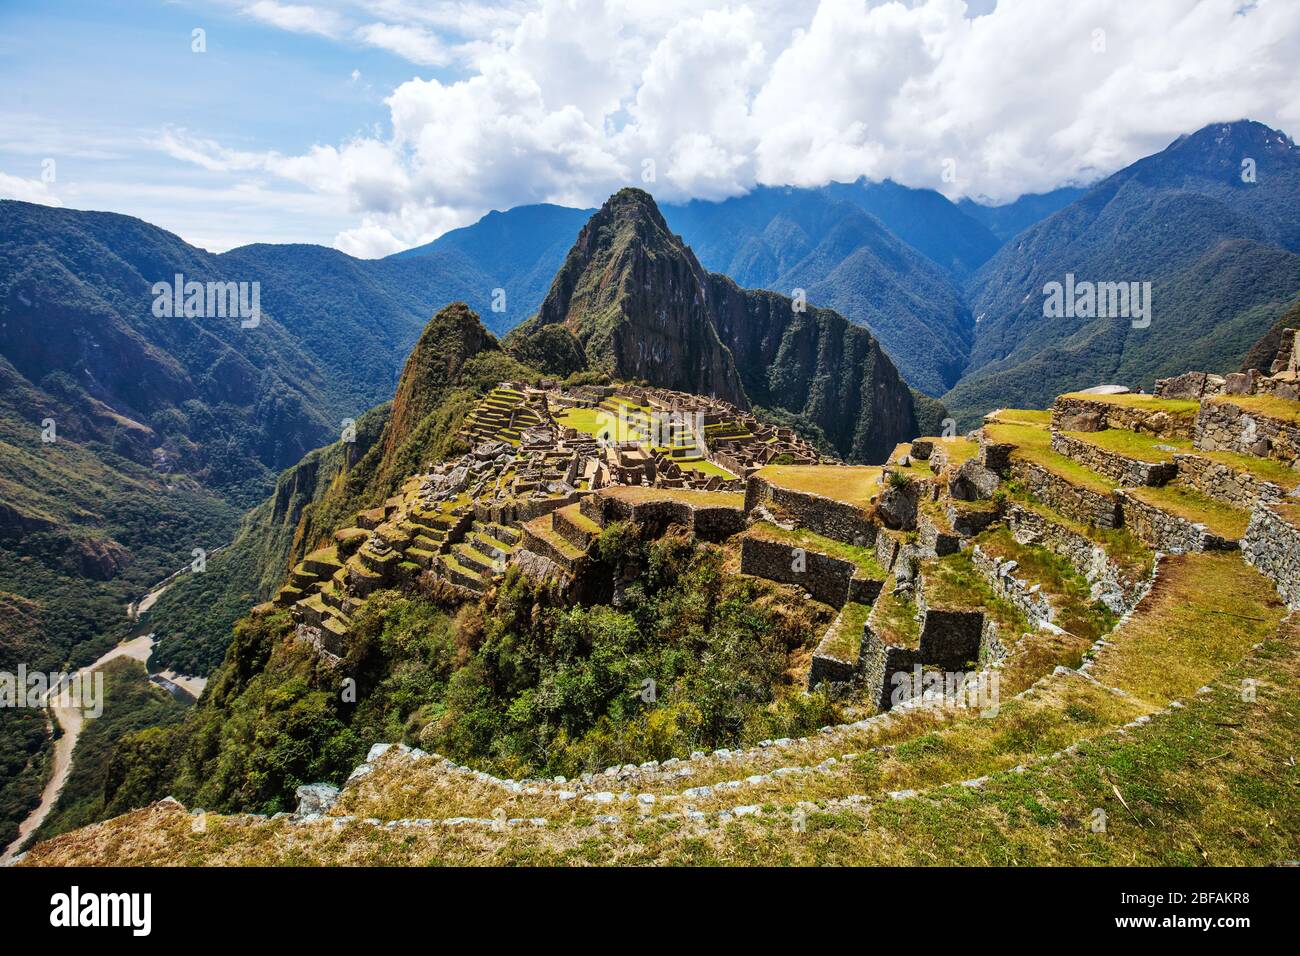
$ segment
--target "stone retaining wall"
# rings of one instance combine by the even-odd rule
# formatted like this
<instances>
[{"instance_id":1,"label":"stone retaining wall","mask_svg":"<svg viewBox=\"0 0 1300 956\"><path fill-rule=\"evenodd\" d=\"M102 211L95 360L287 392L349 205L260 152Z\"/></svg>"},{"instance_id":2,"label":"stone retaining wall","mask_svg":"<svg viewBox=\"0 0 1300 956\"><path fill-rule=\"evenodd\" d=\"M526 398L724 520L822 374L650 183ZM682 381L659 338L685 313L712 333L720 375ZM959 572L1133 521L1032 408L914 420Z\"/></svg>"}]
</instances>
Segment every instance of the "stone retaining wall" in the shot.
<instances>
[{"instance_id":1,"label":"stone retaining wall","mask_svg":"<svg viewBox=\"0 0 1300 956\"><path fill-rule=\"evenodd\" d=\"M1110 428L1127 430L1165 438L1180 438L1191 439L1195 428L1195 418L1192 414L1176 415L1160 409L1135 407L1100 400L1063 396L1056 399L1052 412L1051 427L1053 431L1095 432Z\"/></svg>"},{"instance_id":2,"label":"stone retaining wall","mask_svg":"<svg viewBox=\"0 0 1300 956\"><path fill-rule=\"evenodd\" d=\"M1014 574L1018 564L1013 560L1005 560L989 554L976 545L971 552L972 563L996 595L1006 600L1023 613L1033 627L1054 623L1055 610L1039 585L1030 583Z\"/></svg>"},{"instance_id":3,"label":"stone retaining wall","mask_svg":"<svg viewBox=\"0 0 1300 956\"><path fill-rule=\"evenodd\" d=\"M790 516L797 525L820 535L845 543L870 547L876 542L877 526L868 513L861 508L812 493L793 491L776 486L757 475L752 475L747 482L745 500L745 512L751 512L762 504Z\"/></svg>"},{"instance_id":4,"label":"stone retaining wall","mask_svg":"<svg viewBox=\"0 0 1300 956\"><path fill-rule=\"evenodd\" d=\"M910 672L919 661L919 654L913 650L885 644L875 632L868 626L863 636L858 664L858 678L863 688L865 698L874 702L881 711L890 710L893 686L892 675L898 671Z\"/></svg>"},{"instance_id":5,"label":"stone retaining wall","mask_svg":"<svg viewBox=\"0 0 1300 956\"><path fill-rule=\"evenodd\" d=\"M1166 512L1145 503L1122 490L1118 492L1124 523L1136 537L1149 547L1162 552L1178 553L1236 549L1237 543L1214 534L1203 525Z\"/></svg>"},{"instance_id":6,"label":"stone retaining wall","mask_svg":"<svg viewBox=\"0 0 1300 956\"><path fill-rule=\"evenodd\" d=\"M1022 544L1036 544L1047 548L1065 559L1091 583L1093 600L1099 600L1115 613L1122 614L1134 608L1148 589L1148 581L1129 576L1112 560L1103 547L1068 527L1049 520L1037 512L1012 502L1006 510L1006 522L1015 539Z\"/></svg>"},{"instance_id":7,"label":"stone retaining wall","mask_svg":"<svg viewBox=\"0 0 1300 956\"><path fill-rule=\"evenodd\" d=\"M1208 496L1246 510L1252 510L1257 504L1281 501L1287 497L1286 492L1276 484L1259 478L1247 472L1238 472L1225 464L1195 454L1179 454L1175 459L1182 482Z\"/></svg>"},{"instance_id":8,"label":"stone retaining wall","mask_svg":"<svg viewBox=\"0 0 1300 956\"><path fill-rule=\"evenodd\" d=\"M840 609L850 599L852 579L857 570L856 565L848 561L805 549L803 556L803 570L796 570L796 554L797 546L746 535L742 540L741 557L741 569L743 573L802 588L816 600Z\"/></svg>"},{"instance_id":9,"label":"stone retaining wall","mask_svg":"<svg viewBox=\"0 0 1300 956\"><path fill-rule=\"evenodd\" d=\"M1270 458L1291 467L1300 466L1300 425L1273 418L1250 414L1228 400L1203 404L1197 418L1194 442L1197 448L1210 451L1219 450Z\"/></svg>"},{"instance_id":10,"label":"stone retaining wall","mask_svg":"<svg viewBox=\"0 0 1300 956\"><path fill-rule=\"evenodd\" d=\"M1274 508L1262 503L1254 510L1246 533L1241 543L1244 558L1273 581L1279 594L1292 610L1300 609L1300 531Z\"/></svg>"},{"instance_id":11,"label":"stone retaining wall","mask_svg":"<svg viewBox=\"0 0 1300 956\"><path fill-rule=\"evenodd\" d=\"M1051 446L1053 450L1094 471L1123 485L1148 486L1163 485L1177 476L1179 467L1173 462L1146 462L1124 456L1060 432L1053 432Z\"/></svg>"},{"instance_id":12,"label":"stone retaining wall","mask_svg":"<svg viewBox=\"0 0 1300 956\"><path fill-rule=\"evenodd\" d=\"M662 536L670 525L678 525L705 540L722 541L744 530L746 521L745 514L737 507L702 505L696 505L668 498L638 502L630 502L616 496L597 494L581 499L580 512L603 527L611 521L631 521L641 526L643 534L653 537Z\"/></svg>"},{"instance_id":13,"label":"stone retaining wall","mask_svg":"<svg viewBox=\"0 0 1300 956\"><path fill-rule=\"evenodd\" d=\"M1119 503L1112 494L1102 494L1074 485L1050 472L1041 466L1023 459L1015 459L1012 464L1012 476L1019 481L1037 498L1042 501L1050 508L1070 519L1081 523L1107 528L1117 528L1120 524Z\"/></svg>"}]
</instances>

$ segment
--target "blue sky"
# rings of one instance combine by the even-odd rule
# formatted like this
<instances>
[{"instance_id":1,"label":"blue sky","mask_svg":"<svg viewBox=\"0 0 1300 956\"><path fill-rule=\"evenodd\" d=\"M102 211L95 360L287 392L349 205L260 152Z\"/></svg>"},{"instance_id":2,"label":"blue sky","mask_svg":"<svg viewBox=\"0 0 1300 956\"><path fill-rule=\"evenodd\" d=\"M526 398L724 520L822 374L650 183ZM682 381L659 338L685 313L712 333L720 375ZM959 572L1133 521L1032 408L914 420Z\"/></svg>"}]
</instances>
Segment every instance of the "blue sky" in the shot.
<instances>
[{"instance_id":1,"label":"blue sky","mask_svg":"<svg viewBox=\"0 0 1300 956\"><path fill-rule=\"evenodd\" d=\"M661 200L722 199L764 184L810 185L867 176L991 202L1096 179L1208 123L1251 117L1295 135L1300 114L1300 4L1291 0L660 0L99 0L0 1L0 196L133 214L214 251L253 241L323 243L360 256L380 256L427 240L495 209L541 201L590 206L625 184L646 186ZM193 29L205 30L206 53L191 52Z\"/></svg>"}]
</instances>

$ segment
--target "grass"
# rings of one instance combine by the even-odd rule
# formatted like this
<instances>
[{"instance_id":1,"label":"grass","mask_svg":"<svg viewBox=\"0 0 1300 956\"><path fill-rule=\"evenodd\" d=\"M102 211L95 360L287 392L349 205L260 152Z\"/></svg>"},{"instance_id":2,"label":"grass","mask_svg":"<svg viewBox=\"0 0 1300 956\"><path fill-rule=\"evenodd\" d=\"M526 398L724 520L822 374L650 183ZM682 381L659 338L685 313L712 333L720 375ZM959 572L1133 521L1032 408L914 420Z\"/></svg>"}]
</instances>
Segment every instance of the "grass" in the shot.
<instances>
[{"instance_id":1,"label":"grass","mask_svg":"<svg viewBox=\"0 0 1300 956\"><path fill-rule=\"evenodd\" d=\"M1061 395L1059 399L1069 399L1094 402L1131 408L1146 409L1153 411L1162 411L1177 417L1194 416L1199 409L1199 401L1187 399L1163 399L1147 394L1137 394L1133 393L1113 395L1099 394L1086 394L1077 392Z\"/></svg>"},{"instance_id":2,"label":"grass","mask_svg":"<svg viewBox=\"0 0 1300 956\"><path fill-rule=\"evenodd\" d=\"M1051 523L1061 526L1102 547L1113 562L1134 578L1144 577L1149 574L1154 560L1154 552L1137 538L1128 528L1108 529L1081 523L1059 513L1034 497L1016 481L1004 482L1003 489L1010 500L1033 511Z\"/></svg>"},{"instance_id":3,"label":"grass","mask_svg":"<svg viewBox=\"0 0 1300 956\"><path fill-rule=\"evenodd\" d=\"M1117 455L1144 462L1172 463L1176 454L1186 454L1194 451L1192 443L1185 439L1165 439L1122 429L1108 429L1095 432L1061 432L1068 437L1094 446Z\"/></svg>"},{"instance_id":4,"label":"grass","mask_svg":"<svg viewBox=\"0 0 1300 956\"><path fill-rule=\"evenodd\" d=\"M1209 552L1165 557L1151 593L1109 640L1112 646L1096 660L1092 673L1097 679L1157 705L1192 694L1225 667L1238 660L1276 629L1287 612L1270 581L1231 552Z\"/></svg>"},{"instance_id":5,"label":"grass","mask_svg":"<svg viewBox=\"0 0 1300 956\"><path fill-rule=\"evenodd\" d=\"M619 416L597 408L570 408L555 416L557 424L563 427L571 427L582 433L591 435L606 441L640 441L643 437L642 431L633 428L627 420L620 421Z\"/></svg>"},{"instance_id":6,"label":"grass","mask_svg":"<svg viewBox=\"0 0 1300 956\"><path fill-rule=\"evenodd\" d=\"M1257 394L1255 395L1226 395L1211 397L1208 402L1214 404L1230 404L1254 415L1276 419L1294 424L1300 424L1300 402L1292 401L1275 395Z\"/></svg>"},{"instance_id":7,"label":"grass","mask_svg":"<svg viewBox=\"0 0 1300 956\"><path fill-rule=\"evenodd\" d=\"M1152 506L1192 522L1204 524L1209 531L1228 540L1238 540L1245 534L1250 516L1248 512L1207 496L1187 486L1173 483L1160 487L1126 488L1126 493Z\"/></svg>"},{"instance_id":8,"label":"grass","mask_svg":"<svg viewBox=\"0 0 1300 956\"><path fill-rule=\"evenodd\" d=\"M874 497L881 491L882 468L874 466L797 465L767 465L755 474L774 485L791 491L815 494L865 509L870 508Z\"/></svg>"},{"instance_id":9,"label":"grass","mask_svg":"<svg viewBox=\"0 0 1300 956\"><path fill-rule=\"evenodd\" d=\"M850 601L844 606L827 636L817 648L820 653L845 662L853 662L858 659L863 631L872 610L872 606Z\"/></svg>"},{"instance_id":10,"label":"grass","mask_svg":"<svg viewBox=\"0 0 1300 956\"><path fill-rule=\"evenodd\" d=\"M937 608L983 610L985 615L998 623L1005 638L1010 639L1032 630L1025 615L1007 601L995 595L983 577L975 567L968 552L961 551L936 559L931 559L922 563L921 572L927 606Z\"/></svg>"},{"instance_id":11,"label":"grass","mask_svg":"<svg viewBox=\"0 0 1300 956\"><path fill-rule=\"evenodd\" d=\"M743 509L745 496L739 493L708 491L689 489L659 488L639 486L617 486L601 489L599 493L633 504L657 501L677 501L697 507L725 507Z\"/></svg>"},{"instance_id":12,"label":"grass","mask_svg":"<svg viewBox=\"0 0 1300 956\"><path fill-rule=\"evenodd\" d=\"M707 460L684 462L679 462L681 469L699 472L707 476L716 476L726 480L731 480L737 478L731 472Z\"/></svg>"},{"instance_id":13,"label":"grass","mask_svg":"<svg viewBox=\"0 0 1300 956\"><path fill-rule=\"evenodd\" d=\"M1050 425L1052 410L1016 409L999 409L988 416L989 422L1018 425L1027 425L1046 428Z\"/></svg>"},{"instance_id":14,"label":"grass","mask_svg":"<svg viewBox=\"0 0 1300 956\"><path fill-rule=\"evenodd\" d=\"M870 617L871 628L884 643L905 648L915 648L919 643L920 629L916 605L908 594L892 594L898 583L892 574L886 579Z\"/></svg>"},{"instance_id":15,"label":"grass","mask_svg":"<svg viewBox=\"0 0 1300 956\"><path fill-rule=\"evenodd\" d=\"M1112 629L1119 618L1102 604L1091 597L1091 584L1066 559L1043 547L1019 544L1007 528L1003 527L982 534L976 541L983 551L993 556L1016 561L1018 565L1014 575L1041 587L1055 611L1055 624L1090 643Z\"/></svg>"},{"instance_id":16,"label":"grass","mask_svg":"<svg viewBox=\"0 0 1300 956\"><path fill-rule=\"evenodd\" d=\"M828 538L802 528L788 530L764 521L757 521L749 529L746 535L793 546L846 560L856 565L861 576L875 580L884 580L888 574L876 558L873 548L852 545Z\"/></svg>"},{"instance_id":17,"label":"grass","mask_svg":"<svg viewBox=\"0 0 1300 956\"><path fill-rule=\"evenodd\" d=\"M984 425L985 436L992 442L1017 446L1012 457L1034 463L1072 484L1107 496L1119 487L1117 483L1052 450L1050 432L1036 426L1013 424Z\"/></svg>"},{"instance_id":18,"label":"grass","mask_svg":"<svg viewBox=\"0 0 1300 956\"><path fill-rule=\"evenodd\" d=\"M910 457L912 445L911 443L902 443L895 448L889 459L888 469L892 471L910 475L917 478L926 479L933 477L928 461ZM909 456L909 464L905 467L896 463L905 456Z\"/></svg>"}]
</instances>

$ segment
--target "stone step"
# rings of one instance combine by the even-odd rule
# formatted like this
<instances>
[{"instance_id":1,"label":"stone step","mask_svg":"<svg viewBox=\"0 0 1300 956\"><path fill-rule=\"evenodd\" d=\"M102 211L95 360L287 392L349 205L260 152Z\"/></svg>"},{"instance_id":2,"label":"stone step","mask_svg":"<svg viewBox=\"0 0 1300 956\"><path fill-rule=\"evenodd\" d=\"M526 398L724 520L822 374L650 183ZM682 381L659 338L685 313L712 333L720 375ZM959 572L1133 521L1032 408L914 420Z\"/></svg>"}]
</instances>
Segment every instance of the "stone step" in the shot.
<instances>
[{"instance_id":1,"label":"stone step","mask_svg":"<svg viewBox=\"0 0 1300 956\"><path fill-rule=\"evenodd\" d=\"M485 555L473 547L467 540L454 546L451 553L459 564L471 570L484 577L493 577L497 573L497 567L492 558Z\"/></svg>"},{"instance_id":2,"label":"stone step","mask_svg":"<svg viewBox=\"0 0 1300 956\"><path fill-rule=\"evenodd\" d=\"M490 523L485 526L485 531L496 539L512 545L518 544L521 538L521 532L516 528L497 523Z\"/></svg>"},{"instance_id":3,"label":"stone step","mask_svg":"<svg viewBox=\"0 0 1300 956\"><path fill-rule=\"evenodd\" d=\"M551 526L551 515L547 514L526 522L523 526L521 547L547 558L567 572L572 573L583 559L584 552L555 532Z\"/></svg>"}]
</instances>

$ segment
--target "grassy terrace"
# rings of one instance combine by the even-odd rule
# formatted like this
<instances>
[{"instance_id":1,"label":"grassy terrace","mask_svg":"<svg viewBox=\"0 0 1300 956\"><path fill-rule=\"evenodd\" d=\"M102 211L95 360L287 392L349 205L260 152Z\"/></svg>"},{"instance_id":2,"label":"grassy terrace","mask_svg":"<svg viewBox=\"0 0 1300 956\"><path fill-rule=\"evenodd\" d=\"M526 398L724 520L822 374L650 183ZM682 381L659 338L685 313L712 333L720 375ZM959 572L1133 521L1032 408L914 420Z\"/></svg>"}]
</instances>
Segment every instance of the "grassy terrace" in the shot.
<instances>
[{"instance_id":1,"label":"grassy terrace","mask_svg":"<svg viewBox=\"0 0 1300 956\"><path fill-rule=\"evenodd\" d=\"M1111 644L1096 660L1091 673L1099 680L1160 706L1172 698L1189 696L1275 630L1287 612L1270 581L1231 552L1208 552L1165 557L1152 592L1125 624L1110 638Z\"/></svg>"},{"instance_id":2,"label":"grassy terrace","mask_svg":"<svg viewBox=\"0 0 1300 956\"><path fill-rule=\"evenodd\" d=\"M1174 454L1185 454L1194 451L1192 443L1184 439L1165 439L1122 429L1108 429L1095 432L1061 432L1066 436L1087 443L1104 450L1124 457L1144 462L1165 463L1173 462Z\"/></svg>"},{"instance_id":3,"label":"grassy terrace","mask_svg":"<svg viewBox=\"0 0 1300 956\"><path fill-rule=\"evenodd\" d=\"M600 490L600 494L633 504L660 501L675 501L698 507L726 507L744 509L744 495L740 493L716 492L687 489L657 488L638 486L615 486Z\"/></svg>"},{"instance_id":4,"label":"grassy terrace","mask_svg":"<svg viewBox=\"0 0 1300 956\"><path fill-rule=\"evenodd\" d=\"M802 528L788 530L764 521L757 521L745 533L750 536L802 548L809 551L825 554L852 562L863 576L875 580L884 580L888 574L876 559L873 548L855 546L822 536Z\"/></svg>"},{"instance_id":5,"label":"grassy terrace","mask_svg":"<svg viewBox=\"0 0 1300 956\"><path fill-rule=\"evenodd\" d=\"M931 438L936 450L943 448L947 456L948 465L953 468L957 468L977 455L979 451L978 442L959 436L945 437Z\"/></svg>"},{"instance_id":6,"label":"grassy terrace","mask_svg":"<svg viewBox=\"0 0 1300 956\"><path fill-rule=\"evenodd\" d=\"M1274 504L1269 507L1278 514L1282 519L1295 528L1300 529L1300 505L1294 504Z\"/></svg>"},{"instance_id":7,"label":"grassy terrace","mask_svg":"<svg viewBox=\"0 0 1300 956\"><path fill-rule=\"evenodd\" d=\"M1187 453L1222 464L1238 472L1248 474L1260 480L1274 483L1285 491L1291 491L1300 486L1300 473L1275 460L1223 451L1206 451L1198 449L1193 449Z\"/></svg>"},{"instance_id":8,"label":"grassy terrace","mask_svg":"<svg viewBox=\"0 0 1300 956\"><path fill-rule=\"evenodd\" d=\"M909 458L909 464L905 467L896 463L905 456L910 456L912 443L903 443L896 446L890 457L888 466L890 470L917 478L926 479L933 477L928 460Z\"/></svg>"},{"instance_id":9,"label":"grassy terrace","mask_svg":"<svg viewBox=\"0 0 1300 956\"><path fill-rule=\"evenodd\" d=\"M1273 395L1259 394L1255 395L1225 395L1212 397L1206 401L1210 404L1231 404L1250 414L1279 420L1294 424L1300 424L1300 403Z\"/></svg>"},{"instance_id":10,"label":"grassy terrace","mask_svg":"<svg viewBox=\"0 0 1300 956\"><path fill-rule=\"evenodd\" d=\"M871 508L872 498L881 492L882 469L876 466L795 465L767 465L755 474L775 486L792 491L816 494L864 509Z\"/></svg>"},{"instance_id":11,"label":"grassy terrace","mask_svg":"<svg viewBox=\"0 0 1300 956\"><path fill-rule=\"evenodd\" d=\"M892 594L897 585L897 579L891 574L886 579L880 595L875 603L870 618L872 629L885 644L906 648L915 648L919 643L920 628L915 602L906 594Z\"/></svg>"},{"instance_id":12,"label":"grassy terrace","mask_svg":"<svg viewBox=\"0 0 1300 956\"><path fill-rule=\"evenodd\" d=\"M684 470L696 471L707 476L716 476L728 481L737 477L729 471L707 460L702 460L679 462L680 467Z\"/></svg>"},{"instance_id":13,"label":"grassy terrace","mask_svg":"<svg viewBox=\"0 0 1300 956\"><path fill-rule=\"evenodd\" d=\"M1229 540L1239 540L1245 533L1250 517L1249 512L1208 497L1192 488L1174 483L1161 487L1127 488L1126 493L1154 507L1192 522L1204 524L1211 532Z\"/></svg>"},{"instance_id":14,"label":"grassy terrace","mask_svg":"<svg viewBox=\"0 0 1300 956\"><path fill-rule=\"evenodd\" d=\"M1052 410L1016 409L1000 409L987 416L987 422L994 423L1028 425L1046 428L1050 425Z\"/></svg>"},{"instance_id":15,"label":"grassy terrace","mask_svg":"<svg viewBox=\"0 0 1300 956\"><path fill-rule=\"evenodd\" d=\"M563 427L570 427L580 432L609 441L641 441L645 435L628 420L621 421L618 415L596 408L569 408L555 416L557 424Z\"/></svg>"},{"instance_id":16,"label":"grassy terrace","mask_svg":"<svg viewBox=\"0 0 1300 956\"><path fill-rule=\"evenodd\" d=\"M846 604L832 626L832 630L818 648L820 652L841 661L850 662L856 661L858 657L864 628L872 610L871 606L855 602L851 602Z\"/></svg>"},{"instance_id":17,"label":"grassy terrace","mask_svg":"<svg viewBox=\"0 0 1300 956\"><path fill-rule=\"evenodd\" d=\"M1134 577L1144 577L1149 574L1154 560L1154 552L1135 537L1128 528L1108 529L1080 523L1055 511L1031 495L1016 482L1006 482L1003 487L1009 500L1033 511L1052 523L1066 528L1102 547L1114 562Z\"/></svg>"},{"instance_id":18,"label":"grassy terrace","mask_svg":"<svg viewBox=\"0 0 1300 956\"><path fill-rule=\"evenodd\" d=\"M1034 463L1072 484L1104 495L1111 493L1119 487L1117 483L1052 450L1050 432L1037 426L1012 424L994 424L984 426L984 433L991 442L1016 445L1013 457Z\"/></svg>"},{"instance_id":19,"label":"grassy terrace","mask_svg":"<svg viewBox=\"0 0 1300 956\"><path fill-rule=\"evenodd\" d=\"M983 610L986 615L998 623L1005 638L1012 639L1032 629L1022 613L1007 601L995 595L975 567L968 552L962 551L941 558L927 560L921 564L921 573L927 606L939 608Z\"/></svg>"},{"instance_id":20,"label":"grassy terrace","mask_svg":"<svg viewBox=\"0 0 1300 956\"><path fill-rule=\"evenodd\" d=\"M1171 415L1181 417L1194 417L1199 409L1199 404L1196 400L1170 399L1163 399L1147 394L1120 394L1116 395L1098 394L1088 394L1076 392L1063 395L1059 399L1071 399L1094 402L1125 407L1165 412Z\"/></svg>"},{"instance_id":21,"label":"grassy terrace","mask_svg":"<svg viewBox=\"0 0 1300 956\"><path fill-rule=\"evenodd\" d=\"M1090 643L1112 629L1117 621L1117 616L1091 597L1091 587L1087 579L1063 558L1043 547L1023 545L1017 542L1009 530L1003 527L982 534L975 541L986 554L1018 562L1016 576L1040 586L1056 611L1055 624Z\"/></svg>"}]
</instances>

